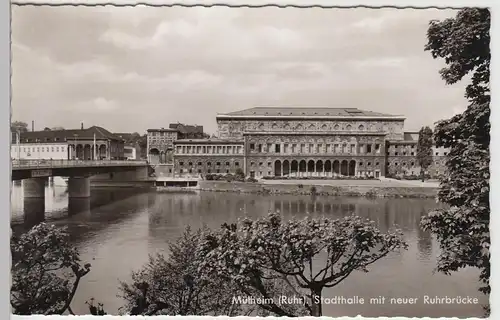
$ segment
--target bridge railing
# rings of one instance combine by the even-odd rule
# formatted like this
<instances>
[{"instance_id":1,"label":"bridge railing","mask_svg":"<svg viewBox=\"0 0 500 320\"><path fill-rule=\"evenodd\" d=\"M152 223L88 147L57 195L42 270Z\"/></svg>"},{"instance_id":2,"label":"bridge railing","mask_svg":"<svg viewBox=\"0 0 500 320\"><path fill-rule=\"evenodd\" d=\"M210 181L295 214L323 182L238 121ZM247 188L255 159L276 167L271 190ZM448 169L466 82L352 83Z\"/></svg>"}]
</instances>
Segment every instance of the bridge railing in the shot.
<instances>
[{"instance_id":1,"label":"bridge railing","mask_svg":"<svg viewBox=\"0 0 500 320\"><path fill-rule=\"evenodd\" d=\"M33 168L46 168L77 167L92 167L115 166L140 165L146 165L148 161L142 160L45 160L41 159L33 160L23 160L25 159L18 160L14 159L12 162L12 169Z\"/></svg>"}]
</instances>

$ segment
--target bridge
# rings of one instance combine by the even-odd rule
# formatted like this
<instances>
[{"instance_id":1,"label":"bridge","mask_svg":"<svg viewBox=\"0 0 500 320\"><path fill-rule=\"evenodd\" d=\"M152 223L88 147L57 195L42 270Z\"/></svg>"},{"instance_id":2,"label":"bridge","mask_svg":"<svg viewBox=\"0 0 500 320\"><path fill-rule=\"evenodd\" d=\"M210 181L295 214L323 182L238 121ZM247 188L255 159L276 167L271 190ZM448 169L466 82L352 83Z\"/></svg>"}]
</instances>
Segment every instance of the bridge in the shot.
<instances>
[{"instance_id":1,"label":"bridge","mask_svg":"<svg viewBox=\"0 0 500 320\"><path fill-rule=\"evenodd\" d=\"M42 201L45 197L45 184L48 178L52 176L57 176L68 177L68 196L70 200L74 198L90 198L90 180L104 181L117 180L121 179L131 181L148 181L149 175L149 166L147 161L123 160L12 160L11 166L12 172L11 180L22 180L24 197L26 199L38 199Z\"/></svg>"}]
</instances>

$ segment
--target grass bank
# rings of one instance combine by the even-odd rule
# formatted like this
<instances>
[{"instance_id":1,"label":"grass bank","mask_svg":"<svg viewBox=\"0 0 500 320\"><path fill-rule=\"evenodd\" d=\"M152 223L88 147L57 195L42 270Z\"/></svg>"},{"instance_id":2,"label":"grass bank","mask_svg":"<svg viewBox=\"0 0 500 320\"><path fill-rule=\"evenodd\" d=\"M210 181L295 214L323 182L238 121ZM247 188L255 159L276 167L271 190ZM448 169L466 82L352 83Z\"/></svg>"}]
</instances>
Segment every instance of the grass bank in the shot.
<instances>
[{"instance_id":1,"label":"grass bank","mask_svg":"<svg viewBox=\"0 0 500 320\"><path fill-rule=\"evenodd\" d=\"M374 198L378 197L395 198L434 198L437 194L437 188L411 186L391 185L379 185L375 184L359 185L349 184L343 185L335 184L337 185L317 184L319 185L296 183L270 183L269 181L263 183L228 182L222 181L199 181L199 189L205 191L228 192L244 193L263 194L281 194L304 195L312 195L310 194L333 196L346 196L369 197Z\"/></svg>"}]
</instances>

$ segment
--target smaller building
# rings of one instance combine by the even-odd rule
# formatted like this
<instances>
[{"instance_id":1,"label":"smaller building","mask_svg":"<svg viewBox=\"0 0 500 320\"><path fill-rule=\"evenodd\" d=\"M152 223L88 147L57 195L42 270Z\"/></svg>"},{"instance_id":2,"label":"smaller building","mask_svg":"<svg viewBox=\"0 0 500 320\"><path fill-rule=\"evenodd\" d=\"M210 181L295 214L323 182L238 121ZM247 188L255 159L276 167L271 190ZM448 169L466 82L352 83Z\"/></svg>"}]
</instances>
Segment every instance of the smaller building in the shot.
<instances>
[{"instance_id":1,"label":"smaller building","mask_svg":"<svg viewBox=\"0 0 500 320\"><path fill-rule=\"evenodd\" d=\"M124 141L107 130L101 127L95 126L84 129L82 124L81 129L36 131L22 132L18 138L14 133L12 139L11 150L11 154L16 154L15 158L28 159L57 159L76 159L85 160L108 159L124 159ZM67 154L62 154L62 147Z\"/></svg>"},{"instance_id":2,"label":"smaller building","mask_svg":"<svg viewBox=\"0 0 500 320\"><path fill-rule=\"evenodd\" d=\"M168 164L172 163L173 159L174 142L178 137L178 132L174 129L164 128L159 129L147 129L147 142L148 158L148 162L152 164Z\"/></svg>"},{"instance_id":3,"label":"smaller building","mask_svg":"<svg viewBox=\"0 0 500 320\"><path fill-rule=\"evenodd\" d=\"M210 139L189 139L187 140L178 140L174 142L175 151L174 172L174 176L197 176L216 173L223 174L235 174L237 169L244 170L244 142L240 140Z\"/></svg>"}]
</instances>

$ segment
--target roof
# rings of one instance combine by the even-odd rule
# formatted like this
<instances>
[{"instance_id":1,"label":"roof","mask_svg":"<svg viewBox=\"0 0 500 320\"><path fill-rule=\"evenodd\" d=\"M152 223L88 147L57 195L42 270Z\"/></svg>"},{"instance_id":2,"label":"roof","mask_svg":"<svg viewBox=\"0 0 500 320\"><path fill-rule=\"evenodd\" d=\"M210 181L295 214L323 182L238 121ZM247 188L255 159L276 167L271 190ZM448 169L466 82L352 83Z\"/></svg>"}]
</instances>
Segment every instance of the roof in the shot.
<instances>
[{"instance_id":1,"label":"roof","mask_svg":"<svg viewBox=\"0 0 500 320\"><path fill-rule=\"evenodd\" d=\"M25 139L36 140L36 139L43 140L44 142L53 141L62 141L74 139L93 139L95 134L95 139L123 140L102 127L97 126L93 126L86 129L70 129L60 130L34 131L22 132L20 137L22 142L27 140ZM13 141L15 141L15 135L13 135Z\"/></svg>"},{"instance_id":2,"label":"roof","mask_svg":"<svg viewBox=\"0 0 500 320\"><path fill-rule=\"evenodd\" d=\"M404 132L404 141L418 141L419 135L419 133L417 132Z\"/></svg>"},{"instance_id":3,"label":"roof","mask_svg":"<svg viewBox=\"0 0 500 320\"><path fill-rule=\"evenodd\" d=\"M203 126L194 125L187 125L180 123L174 123L169 125L169 128L177 131L184 134L193 133L203 133Z\"/></svg>"},{"instance_id":4,"label":"roof","mask_svg":"<svg viewBox=\"0 0 500 320\"><path fill-rule=\"evenodd\" d=\"M354 108L343 108L321 107L256 107L238 111L220 115L224 116L246 116L283 117L302 117L300 116L312 117L316 116L321 117L396 117L393 115L385 114L371 111L367 111Z\"/></svg>"},{"instance_id":5,"label":"roof","mask_svg":"<svg viewBox=\"0 0 500 320\"><path fill-rule=\"evenodd\" d=\"M162 128L160 129L147 129L147 132L177 132L177 130L176 129L166 128Z\"/></svg>"}]
</instances>

